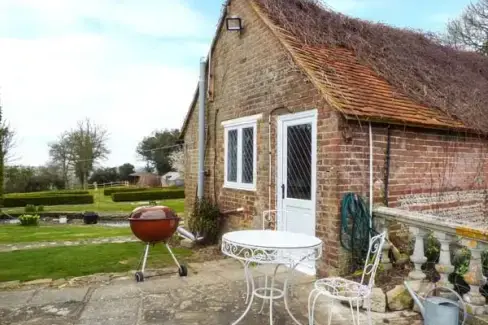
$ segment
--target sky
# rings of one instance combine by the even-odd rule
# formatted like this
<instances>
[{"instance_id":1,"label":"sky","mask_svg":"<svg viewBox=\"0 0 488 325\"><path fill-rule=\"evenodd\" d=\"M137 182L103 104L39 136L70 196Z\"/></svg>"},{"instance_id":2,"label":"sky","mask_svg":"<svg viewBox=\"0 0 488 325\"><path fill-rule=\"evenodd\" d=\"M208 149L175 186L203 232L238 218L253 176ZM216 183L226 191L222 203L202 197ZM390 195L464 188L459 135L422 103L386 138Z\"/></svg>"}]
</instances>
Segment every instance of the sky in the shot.
<instances>
[{"instance_id":1,"label":"sky","mask_svg":"<svg viewBox=\"0 0 488 325\"><path fill-rule=\"evenodd\" d=\"M144 164L137 157L135 150L142 138L157 130L181 127L197 84L200 57L207 55L221 9L223 0L0 0L0 98L4 116L18 134L12 164L42 165L49 161L48 144L55 141L60 134L76 126L77 121L89 117L92 121L108 130L111 153L103 166L116 166L129 162L139 166ZM470 0L328 0L328 5L334 9L349 15L402 27L441 32L449 19L458 16Z\"/></svg>"}]
</instances>

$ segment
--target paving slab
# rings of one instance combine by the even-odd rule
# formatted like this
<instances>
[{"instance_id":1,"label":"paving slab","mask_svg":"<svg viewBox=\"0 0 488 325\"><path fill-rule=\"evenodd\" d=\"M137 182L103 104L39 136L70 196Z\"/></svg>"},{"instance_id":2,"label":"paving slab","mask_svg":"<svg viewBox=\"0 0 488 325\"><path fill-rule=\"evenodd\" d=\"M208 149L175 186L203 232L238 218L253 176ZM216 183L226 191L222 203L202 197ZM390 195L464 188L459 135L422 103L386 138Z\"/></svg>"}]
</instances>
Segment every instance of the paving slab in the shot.
<instances>
[{"instance_id":1,"label":"paving slab","mask_svg":"<svg viewBox=\"0 0 488 325\"><path fill-rule=\"evenodd\" d=\"M220 262L213 264L207 261L199 274L191 273L187 279L173 276L149 278L142 284L124 280L100 287L93 283L81 288L48 289L24 291L0 292L0 325L109 325L113 324L120 325L197 325L230 324L239 318L245 309L246 286L241 266L235 262ZM307 313L308 295L313 285L310 278L302 280L297 278L293 287L293 298L289 299L290 309L302 324L308 324ZM250 311L239 325L260 325L269 323L269 308L267 303L261 314L262 300L255 298ZM373 314L373 323L377 325L387 323L391 325L412 325L416 314L390 313L390 314ZM290 325L295 324L286 311L283 301L279 299L274 303L273 316L274 323L278 325ZM351 323L349 307L336 303L333 307L334 314L333 325L347 325ZM327 324L327 312L329 303L326 299L319 301L316 311L316 324ZM365 312L361 310L361 320L365 320ZM229 276L225 277L221 276L221 272L228 272ZM263 282L262 275L256 282ZM283 282L281 278L278 283Z\"/></svg>"},{"instance_id":2,"label":"paving slab","mask_svg":"<svg viewBox=\"0 0 488 325\"><path fill-rule=\"evenodd\" d=\"M126 284L119 285L112 285L100 287L94 290L90 300L93 301L101 300L105 300L122 299L142 296L143 292L141 288L134 283L130 284Z\"/></svg>"},{"instance_id":3,"label":"paving slab","mask_svg":"<svg viewBox=\"0 0 488 325\"><path fill-rule=\"evenodd\" d=\"M192 283L200 281L204 281L200 275L196 276L189 276L188 279L179 277L179 276L175 277L171 277L167 279L161 280L155 280L149 279L144 282L134 284L138 289L142 291L143 294L155 294L167 292L169 290L177 289L178 288L187 286L192 285Z\"/></svg>"},{"instance_id":4,"label":"paving slab","mask_svg":"<svg viewBox=\"0 0 488 325\"><path fill-rule=\"evenodd\" d=\"M135 325L137 324L137 320L132 317L109 317L107 318L86 319L82 319L76 322L74 325Z\"/></svg>"},{"instance_id":5,"label":"paving slab","mask_svg":"<svg viewBox=\"0 0 488 325\"><path fill-rule=\"evenodd\" d=\"M29 290L25 291L6 291L0 292L0 308L11 308L20 307L24 305L31 299L35 292L34 290Z\"/></svg>"},{"instance_id":6,"label":"paving slab","mask_svg":"<svg viewBox=\"0 0 488 325\"><path fill-rule=\"evenodd\" d=\"M129 319L136 321L141 302L141 298L124 298L126 299L106 300L102 302L98 300L90 300L86 305L79 319L85 321L88 320L93 320L93 322L104 319L120 318ZM104 322L100 322L100 324L105 324Z\"/></svg>"},{"instance_id":7,"label":"paving slab","mask_svg":"<svg viewBox=\"0 0 488 325\"><path fill-rule=\"evenodd\" d=\"M9 313L2 318L3 323L0 322L0 324L14 324L45 325L71 324L79 314L83 307L83 303L79 302L65 302L67 303L54 304L50 304L42 306L23 306L15 309L11 309Z\"/></svg>"},{"instance_id":8,"label":"paving slab","mask_svg":"<svg viewBox=\"0 0 488 325\"><path fill-rule=\"evenodd\" d=\"M61 290L51 289L46 289L37 291L31 299L30 304L35 305L42 305L60 303L72 301L76 301L80 302L84 300L89 288L66 288Z\"/></svg>"}]
</instances>

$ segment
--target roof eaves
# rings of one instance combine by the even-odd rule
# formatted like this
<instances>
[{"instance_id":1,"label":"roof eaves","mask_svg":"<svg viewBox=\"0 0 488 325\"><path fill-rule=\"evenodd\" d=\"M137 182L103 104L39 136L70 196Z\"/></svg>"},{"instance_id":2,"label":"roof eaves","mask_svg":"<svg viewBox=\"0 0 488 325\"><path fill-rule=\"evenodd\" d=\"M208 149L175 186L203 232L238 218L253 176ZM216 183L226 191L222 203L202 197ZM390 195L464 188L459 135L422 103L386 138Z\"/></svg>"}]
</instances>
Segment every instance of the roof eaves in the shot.
<instances>
[{"instance_id":1,"label":"roof eaves","mask_svg":"<svg viewBox=\"0 0 488 325\"><path fill-rule=\"evenodd\" d=\"M389 118L385 119L380 116L368 116L351 114L351 110L346 110L342 108L341 100L336 99L326 86L325 86L318 80L313 72L307 66L306 62L301 61L305 59L296 50L296 39L285 30L274 24L262 10L255 0L251 0L251 6L265 24L277 38L285 49L287 50L295 62L308 77L317 90L324 96L325 100L345 118L349 120L358 120L399 125L418 127L433 129L453 130L471 133L479 133L465 125L455 117L450 117L453 119L452 123L445 123L439 122L433 123L414 121L403 121L400 119L397 120Z\"/></svg>"}]
</instances>

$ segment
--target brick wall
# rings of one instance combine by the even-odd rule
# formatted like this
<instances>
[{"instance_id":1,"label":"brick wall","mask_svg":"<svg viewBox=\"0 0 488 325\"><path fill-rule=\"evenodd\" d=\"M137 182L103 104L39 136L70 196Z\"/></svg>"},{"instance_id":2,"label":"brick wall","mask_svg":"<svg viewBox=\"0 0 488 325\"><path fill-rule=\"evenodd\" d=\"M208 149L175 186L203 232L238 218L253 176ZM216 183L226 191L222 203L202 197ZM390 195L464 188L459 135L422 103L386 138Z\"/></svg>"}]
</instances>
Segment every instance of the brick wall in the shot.
<instances>
[{"instance_id":1,"label":"brick wall","mask_svg":"<svg viewBox=\"0 0 488 325\"><path fill-rule=\"evenodd\" d=\"M271 176L271 209L275 208L276 134L275 116L291 111L296 112L311 109L318 109L317 139L318 137L317 171L317 204L316 208L317 220L316 234L325 241L325 259L320 270L338 266L339 260L338 230L339 226L337 183L338 172L336 161L339 150L340 136L337 131L339 118L335 112L331 111L320 94L300 71L272 33L253 11L246 1L234 0L231 5L229 15L237 15L242 18L246 30L241 34L222 30L212 56L212 61L215 86L214 101L207 104L207 138L205 167L209 174L205 179L205 196L216 200L223 211L243 207L245 211L244 216L235 216L230 224L249 227L260 227L262 210L268 210L268 114L274 110L271 132L272 163ZM258 153L257 158L257 191L242 191L223 188L224 176L224 129L221 125L221 121L263 113L263 119L258 121L257 130ZM198 109L190 118L185 137L186 162L185 179L185 212L190 212L196 195L198 154L198 137L197 133Z\"/></svg>"},{"instance_id":2,"label":"brick wall","mask_svg":"<svg viewBox=\"0 0 488 325\"><path fill-rule=\"evenodd\" d=\"M411 210L423 211L448 217L473 218L486 218L488 198L486 191L488 179L488 141L475 136L451 133L444 131L432 131L414 128L404 128L391 126L391 143L388 205ZM344 167L340 174L341 184L341 193L353 191L369 197L369 139L367 123L354 123L347 123L346 130L350 137L341 148ZM385 165L387 142L387 126L374 125L373 130L374 154L374 172L375 204L384 202Z\"/></svg>"}]
</instances>

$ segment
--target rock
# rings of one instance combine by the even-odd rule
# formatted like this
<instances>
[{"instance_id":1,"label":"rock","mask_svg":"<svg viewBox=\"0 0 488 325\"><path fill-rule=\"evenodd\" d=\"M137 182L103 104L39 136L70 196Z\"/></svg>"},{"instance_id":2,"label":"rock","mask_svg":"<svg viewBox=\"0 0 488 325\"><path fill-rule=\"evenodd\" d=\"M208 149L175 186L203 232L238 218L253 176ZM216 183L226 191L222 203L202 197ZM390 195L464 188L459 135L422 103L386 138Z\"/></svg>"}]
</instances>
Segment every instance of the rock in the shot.
<instances>
[{"instance_id":1,"label":"rock","mask_svg":"<svg viewBox=\"0 0 488 325\"><path fill-rule=\"evenodd\" d=\"M195 244L196 243L188 239L184 239L182 240L181 240L180 244L181 246L186 248L190 248L190 249L194 247Z\"/></svg>"},{"instance_id":2,"label":"rock","mask_svg":"<svg viewBox=\"0 0 488 325\"><path fill-rule=\"evenodd\" d=\"M53 282L53 280L51 279L45 278L47 279L39 279L31 281L26 282L23 284L28 285L34 285L49 284Z\"/></svg>"},{"instance_id":3,"label":"rock","mask_svg":"<svg viewBox=\"0 0 488 325\"><path fill-rule=\"evenodd\" d=\"M389 310L395 311L399 311L409 309L412 307L413 299L409 293L403 285L398 285L391 290L387 292L386 297L387 295L387 302Z\"/></svg>"},{"instance_id":4,"label":"rock","mask_svg":"<svg viewBox=\"0 0 488 325\"><path fill-rule=\"evenodd\" d=\"M18 287L20 285L20 281L18 280L13 281L1 282L0 283L0 289L8 289Z\"/></svg>"},{"instance_id":5,"label":"rock","mask_svg":"<svg viewBox=\"0 0 488 325\"><path fill-rule=\"evenodd\" d=\"M386 297L382 289L376 287L372 289L372 291L370 299L365 299L363 303L362 308L367 309L368 307L369 301L371 301L371 311L376 312L385 313L386 311Z\"/></svg>"},{"instance_id":6,"label":"rock","mask_svg":"<svg viewBox=\"0 0 488 325\"><path fill-rule=\"evenodd\" d=\"M51 283L51 286L55 287L59 287L61 285L66 283L67 281L66 279L62 278L55 280Z\"/></svg>"}]
</instances>

